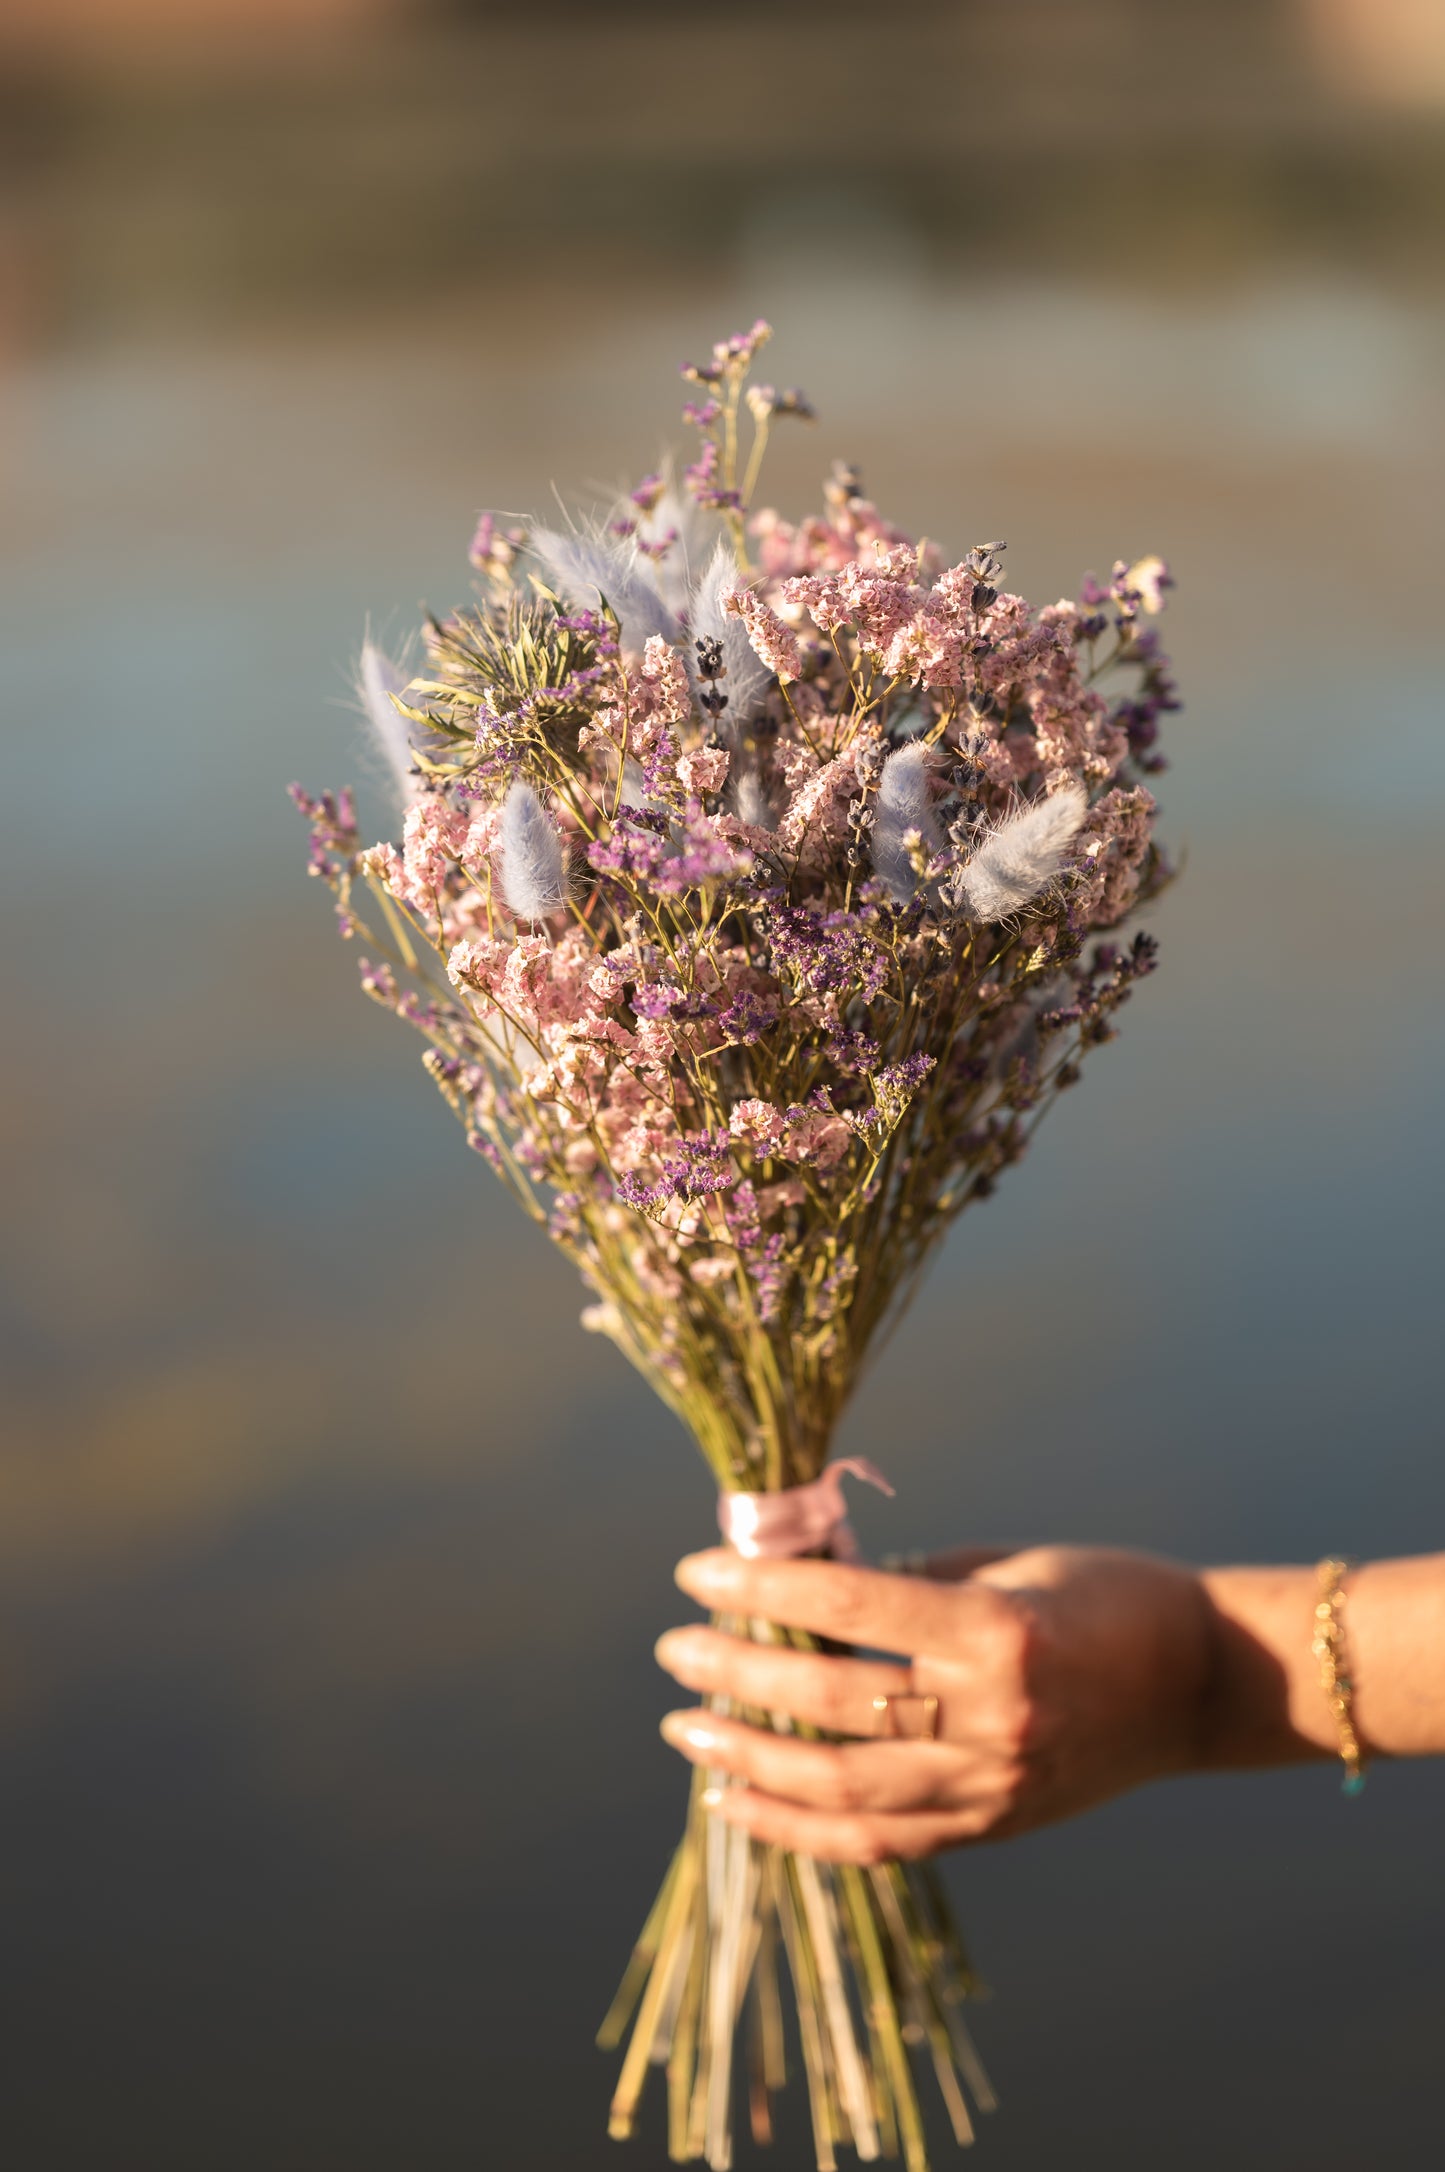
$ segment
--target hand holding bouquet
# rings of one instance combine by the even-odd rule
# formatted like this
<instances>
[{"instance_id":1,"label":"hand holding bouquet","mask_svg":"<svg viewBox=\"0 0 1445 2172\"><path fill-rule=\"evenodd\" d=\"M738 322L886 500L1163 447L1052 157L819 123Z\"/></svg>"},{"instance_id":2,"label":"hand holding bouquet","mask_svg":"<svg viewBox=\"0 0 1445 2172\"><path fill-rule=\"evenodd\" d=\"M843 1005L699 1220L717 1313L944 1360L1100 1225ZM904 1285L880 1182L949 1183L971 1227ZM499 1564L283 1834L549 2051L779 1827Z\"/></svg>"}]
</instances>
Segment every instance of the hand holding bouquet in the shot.
<instances>
[{"instance_id":1,"label":"hand holding bouquet","mask_svg":"<svg viewBox=\"0 0 1445 2172\"><path fill-rule=\"evenodd\" d=\"M1001 544L982 544L952 566L881 519L850 469L835 468L822 513L794 525L751 502L770 428L811 412L801 394L747 382L768 327L759 324L689 371L700 448L681 485L649 476L606 526L519 530L484 518L473 544L479 600L427 626L414 672L365 650L362 697L406 805L400 842L362 848L348 794L294 795L313 825L312 868L334 888L342 934L362 940L362 986L425 1036L425 1065L478 1151L578 1267L593 1296L583 1322L614 1340L691 1432L720 1489L723 1533L749 1554L842 1553L849 1543L829 1444L858 1374L957 1212L989 1194L1155 958L1152 941L1097 942L1166 879L1153 836L1157 719L1175 700L1152 627L1169 575L1152 557L1039 612L1002 587ZM764 1842L708 1812L717 1789L700 1768L686 1830L604 2034L616 2041L636 2014L613 2110L613 2133L630 2133L649 2064L667 2065L672 2155L729 2165L735 2080L745 2066L753 2133L770 2132L769 2097L783 2079L782 1963L791 1977L820 2167L844 2144L927 2163L909 2050L931 2057L960 2140L971 2134L960 2078L989 2100L956 2008L970 1977L933 1877L918 1863L827 1864ZM718 1625L766 1646L818 1649L811 1633L720 1613Z\"/></svg>"}]
</instances>

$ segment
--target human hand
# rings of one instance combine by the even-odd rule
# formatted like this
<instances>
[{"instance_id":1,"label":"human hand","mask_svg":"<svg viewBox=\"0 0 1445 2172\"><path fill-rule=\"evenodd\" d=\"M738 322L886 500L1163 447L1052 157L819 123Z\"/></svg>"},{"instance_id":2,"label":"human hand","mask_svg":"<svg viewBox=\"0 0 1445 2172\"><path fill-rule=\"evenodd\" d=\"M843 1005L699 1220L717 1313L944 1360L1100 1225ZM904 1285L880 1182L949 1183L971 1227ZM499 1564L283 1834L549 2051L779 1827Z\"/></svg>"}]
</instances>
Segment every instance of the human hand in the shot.
<instances>
[{"instance_id":1,"label":"human hand","mask_svg":"<svg viewBox=\"0 0 1445 2172\"><path fill-rule=\"evenodd\" d=\"M825 1860L865 1863L922 1856L964 1842L1004 1838L1070 1815L1150 1779L1199 1764L1212 1662L1211 1603L1195 1573L1158 1558L1092 1548L1042 1547L1003 1556L974 1552L937 1562L927 1578L812 1560L748 1560L722 1547L684 1558L676 1571L679 1587L723 1617L907 1655L894 1662L761 1642L702 1624L669 1631L657 1644L658 1662L684 1686L707 1695L710 1705L666 1715L663 1736L693 1762L747 1784L723 1788L711 1808L758 1838ZM937 1697L935 1739L880 1739L875 1697ZM771 1717L774 1724L749 1724L716 1708L725 1703ZM791 1724L807 1729L846 1741L799 1738Z\"/></svg>"}]
</instances>

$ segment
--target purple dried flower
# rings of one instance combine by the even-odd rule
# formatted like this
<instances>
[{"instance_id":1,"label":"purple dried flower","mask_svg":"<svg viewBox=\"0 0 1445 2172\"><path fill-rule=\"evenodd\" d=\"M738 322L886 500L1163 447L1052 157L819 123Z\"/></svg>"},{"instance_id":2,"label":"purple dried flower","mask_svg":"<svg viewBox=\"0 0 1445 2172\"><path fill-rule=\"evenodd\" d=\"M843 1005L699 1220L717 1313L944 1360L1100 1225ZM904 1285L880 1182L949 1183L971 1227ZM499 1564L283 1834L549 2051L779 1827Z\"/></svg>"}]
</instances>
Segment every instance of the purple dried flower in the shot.
<instances>
[{"instance_id":1,"label":"purple dried flower","mask_svg":"<svg viewBox=\"0 0 1445 2172\"><path fill-rule=\"evenodd\" d=\"M658 732L655 746L647 758L643 769L644 788L650 797L656 797L663 792L670 772L676 760L677 750L670 733L664 725Z\"/></svg>"},{"instance_id":2,"label":"purple dried flower","mask_svg":"<svg viewBox=\"0 0 1445 2172\"><path fill-rule=\"evenodd\" d=\"M771 1324L779 1315L789 1272L783 1263L784 1239L781 1232L776 1232L765 1239L758 1251L745 1254L747 1269L756 1287L760 1317L764 1324Z\"/></svg>"},{"instance_id":3,"label":"purple dried flower","mask_svg":"<svg viewBox=\"0 0 1445 2172\"><path fill-rule=\"evenodd\" d=\"M625 1203L643 1211L674 1200L690 1201L725 1191L735 1181L736 1173L731 1161L729 1136L726 1130L681 1135L674 1143L674 1153L661 1161L658 1181L650 1186L635 1172L625 1172L618 1181L615 1195Z\"/></svg>"},{"instance_id":4,"label":"purple dried flower","mask_svg":"<svg viewBox=\"0 0 1445 2172\"><path fill-rule=\"evenodd\" d=\"M718 1006L697 990L686 990L677 985L660 982L641 982L632 990L631 1005L636 1016L654 1020L659 1018L696 1019L717 1016Z\"/></svg>"},{"instance_id":5,"label":"purple dried flower","mask_svg":"<svg viewBox=\"0 0 1445 2172\"><path fill-rule=\"evenodd\" d=\"M655 883L659 870L673 849L668 837L668 818L664 813L623 804L607 838L593 841L587 851L588 862L594 870L625 875Z\"/></svg>"},{"instance_id":6,"label":"purple dried flower","mask_svg":"<svg viewBox=\"0 0 1445 2172\"><path fill-rule=\"evenodd\" d=\"M287 787L288 795L312 827L307 872L329 882L335 882L359 848L353 795L349 789L311 796L297 783Z\"/></svg>"},{"instance_id":7,"label":"purple dried flower","mask_svg":"<svg viewBox=\"0 0 1445 2172\"><path fill-rule=\"evenodd\" d=\"M562 1243L575 1239L583 1233L579 1210L582 1201L576 1192L560 1192L554 1199L548 1221L548 1233L553 1242Z\"/></svg>"},{"instance_id":8,"label":"purple dried flower","mask_svg":"<svg viewBox=\"0 0 1445 2172\"><path fill-rule=\"evenodd\" d=\"M846 1075L855 1075L872 1070L876 1064L880 1051L878 1042L864 1032L838 1027L824 1043L824 1052L834 1066Z\"/></svg>"},{"instance_id":9,"label":"purple dried flower","mask_svg":"<svg viewBox=\"0 0 1445 2172\"><path fill-rule=\"evenodd\" d=\"M750 1180L745 1179L732 1188L725 1203L725 1216L730 1233L740 1248L747 1250L761 1241L761 1225L755 1189Z\"/></svg>"},{"instance_id":10,"label":"purple dried flower","mask_svg":"<svg viewBox=\"0 0 1445 2172\"><path fill-rule=\"evenodd\" d=\"M778 1021L779 1009L776 1003L745 989L739 992L729 1006L718 1014L718 1024L728 1043L751 1047Z\"/></svg>"},{"instance_id":11,"label":"purple dried flower","mask_svg":"<svg viewBox=\"0 0 1445 2172\"><path fill-rule=\"evenodd\" d=\"M891 961L875 935L880 923L877 916L842 910L818 915L804 907L780 906L768 916L767 929L774 970L816 993L843 991L867 1001L875 997L888 978Z\"/></svg>"}]
</instances>

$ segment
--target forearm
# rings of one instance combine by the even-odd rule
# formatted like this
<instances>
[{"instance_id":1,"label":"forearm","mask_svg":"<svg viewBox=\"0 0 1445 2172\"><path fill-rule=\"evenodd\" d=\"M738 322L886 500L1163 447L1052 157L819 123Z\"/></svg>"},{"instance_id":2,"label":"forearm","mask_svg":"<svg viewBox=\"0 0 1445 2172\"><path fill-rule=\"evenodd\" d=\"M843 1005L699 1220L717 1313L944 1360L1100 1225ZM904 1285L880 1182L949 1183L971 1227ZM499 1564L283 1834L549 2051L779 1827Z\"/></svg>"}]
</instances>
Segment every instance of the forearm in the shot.
<instances>
[{"instance_id":1,"label":"forearm","mask_svg":"<svg viewBox=\"0 0 1445 2172\"><path fill-rule=\"evenodd\" d=\"M1319 1661L1311 1650L1318 1582L1312 1567L1206 1569L1200 1576L1211 1610L1214 1661L1203 1721L1202 1763L1222 1767L1274 1764L1338 1754L1338 1735L1321 1684ZM1367 1563L1349 1575L1344 1613L1356 1727L1367 1754L1409 1756L1445 1753L1445 1554Z\"/></svg>"}]
</instances>

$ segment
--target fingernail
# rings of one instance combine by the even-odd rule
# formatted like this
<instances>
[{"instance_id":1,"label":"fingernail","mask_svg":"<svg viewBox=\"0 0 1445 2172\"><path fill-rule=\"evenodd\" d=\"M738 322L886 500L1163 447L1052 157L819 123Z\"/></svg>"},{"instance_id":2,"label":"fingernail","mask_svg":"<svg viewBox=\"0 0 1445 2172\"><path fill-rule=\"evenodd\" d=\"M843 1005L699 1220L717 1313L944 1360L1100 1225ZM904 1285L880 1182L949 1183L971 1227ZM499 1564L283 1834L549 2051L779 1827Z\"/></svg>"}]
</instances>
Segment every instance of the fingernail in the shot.
<instances>
[{"instance_id":1,"label":"fingernail","mask_svg":"<svg viewBox=\"0 0 1445 2172\"><path fill-rule=\"evenodd\" d=\"M708 1600L723 1596L736 1587L742 1566L740 1558L724 1549L711 1549L704 1552L686 1556L678 1563L674 1579L682 1590L697 1598Z\"/></svg>"},{"instance_id":2,"label":"fingernail","mask_svg":"<svg viewBox=\"0 0 1445 2172\"><path fill-rule=\"evenodd\" d=\"M724 1791L721 1787L709 1786L701 1791L699 1798L701 1805L709 1811L715 1810L722 1804Z\"/></svg>"},{"instance_id":3,"label":"fingernail","mask_svg":"<svg viewBox=\"0 0 1445 2172\"><path fill-rule=\"evenodd\" d=\"M659 1638L654 1648L654 1656L661 1667L675 1676L692 1678L700 1672L702 1652L698 1635L692 1629L680 1628L668 1631Z\"/></svg>"},{"instance_id":4,"label":"fingernail","mask_svg":"<svg viewBox=\"0 0 1445 2172\"><path fill-rule=\"evenodd\" d=\"M716 1731L689 1713L668 1713L660 1723L660 1730L664 1738L674 1746L705 1752L719 1748L721 1738Z\"/></svg>"}]
</instances>

